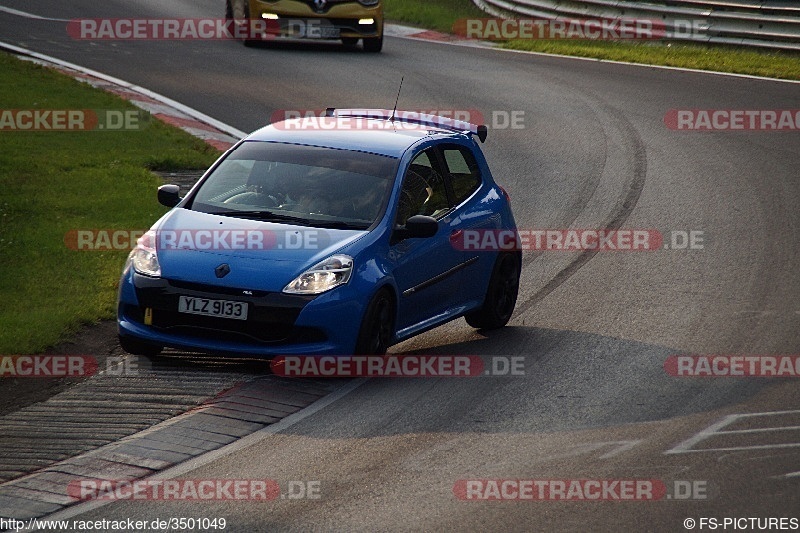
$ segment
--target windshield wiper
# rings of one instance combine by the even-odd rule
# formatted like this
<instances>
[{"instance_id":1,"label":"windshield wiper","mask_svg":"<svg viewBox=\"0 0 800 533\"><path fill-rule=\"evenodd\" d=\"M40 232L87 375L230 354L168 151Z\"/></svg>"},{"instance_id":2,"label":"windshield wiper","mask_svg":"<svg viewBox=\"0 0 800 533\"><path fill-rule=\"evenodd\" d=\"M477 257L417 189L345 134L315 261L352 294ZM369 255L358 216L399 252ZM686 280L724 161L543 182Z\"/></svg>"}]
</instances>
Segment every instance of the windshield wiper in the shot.
<instances>
[{"instance_id":1,"label":"windshield wiper","mask_svg":"<svg viewBox=\"0 0 800 533\"><path fill-rule=\"evenodd\" d=\"M252 219L264 221L284 221L297 223L303 225L310 225L313 223L309 219L288 215L281 214L264 210L243 211L237 210L229 210L231 211L213 212L208 214Z\"/></svg>"},{"instance_id":2,"label":"windshield wiper","mask_svg":"<svg viewBox=\"0 0 800 533\"><path fill-rule=\"evenodd\" d=\"M365 230L370 226L362 223L351 223L340 221L319 221L315 220L310 222L316 227L319 227L329 229L340 229L361 230Z\"/></svg>"},{"instance_id":3,"label":"windshield wiper","mask_svg":"<svg viewBox=\"0 0 800 533\"><path fill-rule=\"evenodd\" d=\"M274 221L295 223L300 225L330 229L366 230L370 225L363 223L352 223L341 221L329 221L305 218L277 213L271 211L263 210L242 211L238 210L229 210L231 211L211 212L208 214L245 218L253 219L263 221Z\"/></svg>"}]
</instances>

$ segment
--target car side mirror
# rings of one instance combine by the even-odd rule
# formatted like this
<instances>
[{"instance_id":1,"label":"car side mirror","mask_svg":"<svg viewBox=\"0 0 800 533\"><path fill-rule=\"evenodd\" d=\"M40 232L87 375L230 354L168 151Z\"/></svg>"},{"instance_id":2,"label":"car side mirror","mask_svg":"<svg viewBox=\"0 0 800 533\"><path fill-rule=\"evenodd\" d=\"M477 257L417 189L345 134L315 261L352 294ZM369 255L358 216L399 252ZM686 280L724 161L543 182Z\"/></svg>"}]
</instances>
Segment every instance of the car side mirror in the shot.
<instances>
[{"instance_id":1,"label":"car side mirror","mask_svg":"<svg viewBox=\"0 0 800 533\"><path fill-rule=\"evenodd\" d=\"M395 230L395 240L399 240L411 238L428 238L434 236L438 232L439 224L437 220L432 217L423 215L414 215L407 220L404 227L400 227Z\"/></svg>"},{"instance_id":2,"label":"car side mirror","mask_svg":"<svg viewBox=\"0 0 800 533\"><path fill-rule=\"evenodd\" d=\"M179 195L180 189L178 185L170 184L159 186L157 195L159 203L170 208L175 207L182 199Z\"/></svg>"}]
</instances>

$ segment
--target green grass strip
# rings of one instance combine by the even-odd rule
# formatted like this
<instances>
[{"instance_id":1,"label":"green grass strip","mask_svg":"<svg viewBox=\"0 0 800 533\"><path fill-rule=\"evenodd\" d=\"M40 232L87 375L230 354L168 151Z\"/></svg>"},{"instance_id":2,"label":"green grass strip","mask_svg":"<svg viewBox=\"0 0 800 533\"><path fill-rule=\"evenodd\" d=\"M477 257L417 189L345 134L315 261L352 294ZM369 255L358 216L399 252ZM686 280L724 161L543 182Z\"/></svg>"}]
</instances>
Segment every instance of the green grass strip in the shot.
<instances>
[{"instance_id":1,"label":"green grass strip","mask_svg":"<svg viewBox=\"0 0 800 533\"><path fill-rule=\"evenodd\" d=\"M140 130L114 131L0 131L0 354L39 353L84 325L113 317L119 276L127 251L75 251L64 244L67 231L79 229L146 229L167 210L157 203L155 191L161 181L149 169L200 169L209 166L220 152L185 132L150 118ZM123 99L46 68L0 53L0 107L4 110L53 110L84 109L122 111L139 110Z\"/></svg>"}]
</instances>

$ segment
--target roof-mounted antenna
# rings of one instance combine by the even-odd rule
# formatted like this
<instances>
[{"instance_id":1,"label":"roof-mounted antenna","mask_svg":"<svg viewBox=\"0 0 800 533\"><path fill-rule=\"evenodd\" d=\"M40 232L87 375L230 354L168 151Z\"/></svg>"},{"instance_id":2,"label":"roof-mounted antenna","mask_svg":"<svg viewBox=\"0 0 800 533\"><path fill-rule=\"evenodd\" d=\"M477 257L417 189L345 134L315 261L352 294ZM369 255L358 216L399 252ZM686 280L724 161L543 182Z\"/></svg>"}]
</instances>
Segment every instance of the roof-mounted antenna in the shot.
<instances>
[{"instance_id":1,"label":"roof-mounted antenna","mask_svg":"<svg viewBox=\"0 0 800 533\"><path fill-rule=\"evenodd\" d=\"M401 77L401 81L400 86L398 90L396 101L390 120L390 122L394 122L397 109L397 107L399 100L400 93L402 88L404 77L405 76Z\"/></svg>"}]
</instances>

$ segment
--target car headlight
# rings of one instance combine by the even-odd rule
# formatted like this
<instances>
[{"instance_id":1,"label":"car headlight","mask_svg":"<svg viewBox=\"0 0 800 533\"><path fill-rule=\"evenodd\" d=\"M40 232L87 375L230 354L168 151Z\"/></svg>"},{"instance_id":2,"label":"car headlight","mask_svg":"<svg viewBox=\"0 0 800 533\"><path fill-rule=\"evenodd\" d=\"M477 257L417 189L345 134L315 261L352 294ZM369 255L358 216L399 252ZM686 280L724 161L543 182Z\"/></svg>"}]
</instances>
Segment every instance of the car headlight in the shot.
<instances>
[{"instance_id":1,"label":"car headlight","mask_svg":"<svg viewBox=\"0 0 800 533\"><path fill-rule=\"evenodd\" d=\"M315 265L292 281L283 289L283 293L296 294L320 294L348 282L351 276L353 267L353 258L346 255L334 255Z\"/></svg>"},{"instance_id":2,"label":"car headlight","mask_svg":"<svg viewBox=\"0 0 800 533\"><path fill-rule=\"evenodd\" d=\"M151 230L138 239L137 244L131 253L130 259L135 271L141 274L153 277L160 277L161 271L156 248L156 236L155 232Z\"/></svg>"}]
</instances>

